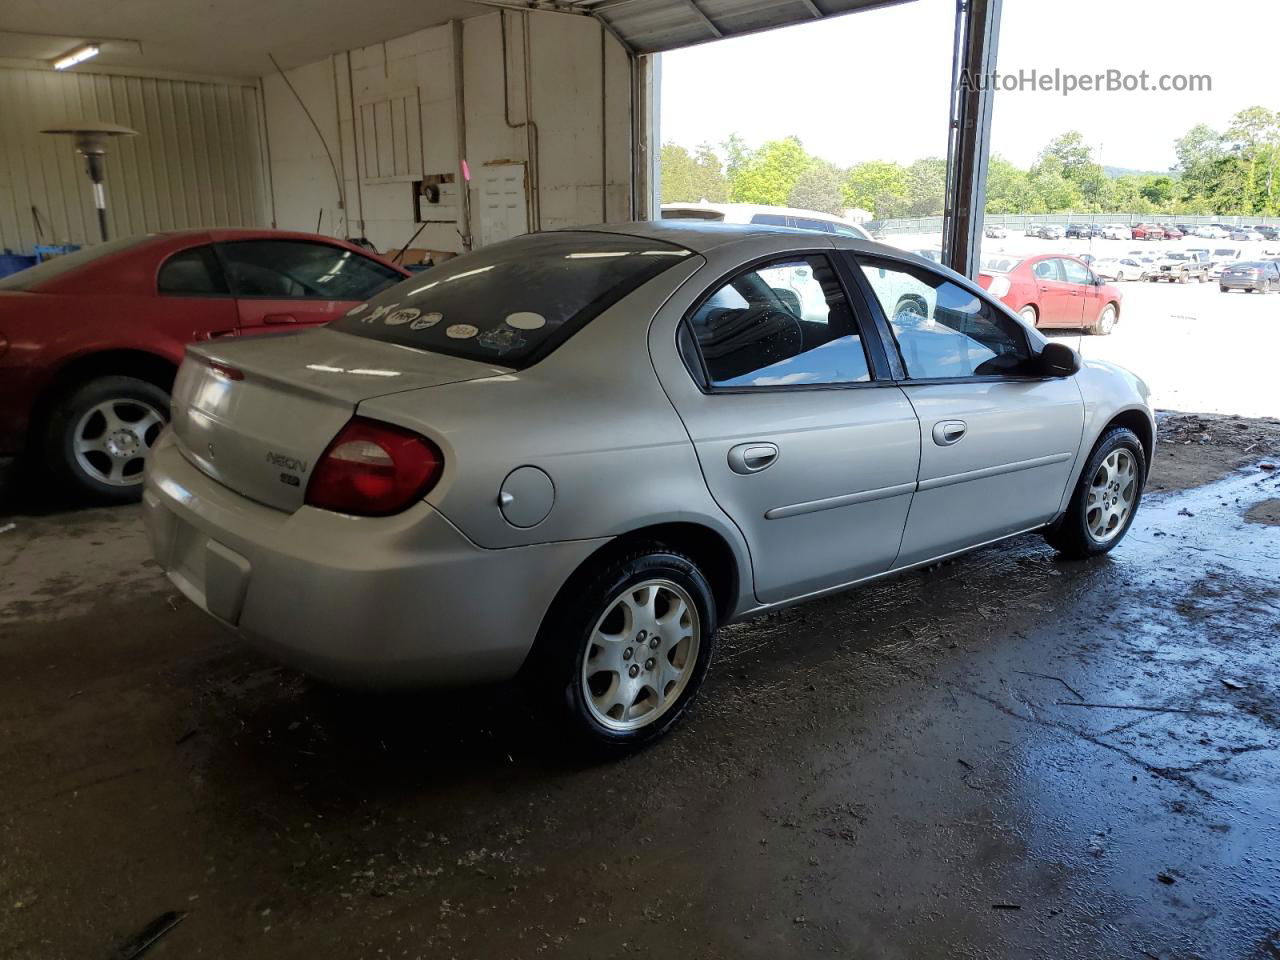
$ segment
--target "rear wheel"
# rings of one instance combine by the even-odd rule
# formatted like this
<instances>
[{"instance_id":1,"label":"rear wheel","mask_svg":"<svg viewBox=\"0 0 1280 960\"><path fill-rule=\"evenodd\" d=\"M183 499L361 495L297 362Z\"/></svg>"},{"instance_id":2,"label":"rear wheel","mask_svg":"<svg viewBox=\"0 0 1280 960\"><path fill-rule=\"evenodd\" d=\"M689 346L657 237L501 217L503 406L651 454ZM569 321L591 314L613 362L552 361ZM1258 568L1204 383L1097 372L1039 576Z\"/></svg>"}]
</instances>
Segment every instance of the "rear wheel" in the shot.
<instances>
[{"instance_id":1,"label":"rear wheel","mask_svg":"<svg viewBox=\"0 0 1280 960\"><path fill-rule=\"evenodd\" d=\"M1069 558L1080 559L1110 551L1123 539L1132 523L1141 499L1146 475L1145 455L1141 443L1132 431L1123 427L1113 427L1100 438L1083 470L1066 512L1057 524L1045 533L1046 540L1060 553Z\"/></svg>"},{"instance_id":2,"label":"rear wheel","mask_svg":"<svg viewBox=\"0 0 1280 960\"><path fill-rule=\"evenodd\" d=\"M140 500L145 460L168 419L169 396L162 388L143 380L125 376L110 376L91 380L68 393L53 411L46 434L46 460L55 480L71 494L101 503L123 503Z\"/></svg>"},{"instance_id":3,"label":"rear wheel","mask_svg":"<svg viewBox=\"0 0 1280 960\"><path fill-rule=\"evenodd\" d=\"M1033 305L1025 305L1019 312L1020 317L1027 323L1033 327L1038 325L1038 313L1037 308Z\"/></svg>"},{"instance_id":4,"label":"rear wheel","mask_svg":"<svg viewBox=\"0 0 1280 960\"><path fill-rule=\"evenodd\" d=\"M1221 285L1220 286L1220 292L1223 293L1227 293L1229 292L1229 288L1225 286Z\"/></svg>"},{"instance_id":5,"label":"rear wheel","mask_svg":"<svg viewBox=\"0 0 1280 960\"><path fill-rule=\"evenodd\" d=\"M692 559L658 544L639 547L606 563L582 589L571 584L556 602L538 639L531 676L571 734L590 748L615 753L640 747L662 736L682 718L701 686L713 652L716 617L714 599L709 583Z\"/></svg>"}]
</instances>

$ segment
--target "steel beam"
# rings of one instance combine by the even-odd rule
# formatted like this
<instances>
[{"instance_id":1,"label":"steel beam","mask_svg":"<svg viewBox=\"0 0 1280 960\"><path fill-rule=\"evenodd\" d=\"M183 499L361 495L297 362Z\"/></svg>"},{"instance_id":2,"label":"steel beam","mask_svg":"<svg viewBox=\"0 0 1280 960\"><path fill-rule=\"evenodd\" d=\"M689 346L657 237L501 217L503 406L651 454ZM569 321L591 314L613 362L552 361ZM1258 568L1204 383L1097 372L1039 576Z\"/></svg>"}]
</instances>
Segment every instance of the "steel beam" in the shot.
<instances>
[{"instance_id":1,"label":"steel beam","mask_svg":"<svg viewBox=\"0 0 1280 960\"><path fill-rule=\"evenodd\" d=\"M944 263L961 274L976 278L978 252L981 244L990 141L993 97L989 84L981 81L996 69L1002 0L957 0L956 38L953 59L952 105L947 164L947 177L942 254Z\"/></svg>"}]
</instances>

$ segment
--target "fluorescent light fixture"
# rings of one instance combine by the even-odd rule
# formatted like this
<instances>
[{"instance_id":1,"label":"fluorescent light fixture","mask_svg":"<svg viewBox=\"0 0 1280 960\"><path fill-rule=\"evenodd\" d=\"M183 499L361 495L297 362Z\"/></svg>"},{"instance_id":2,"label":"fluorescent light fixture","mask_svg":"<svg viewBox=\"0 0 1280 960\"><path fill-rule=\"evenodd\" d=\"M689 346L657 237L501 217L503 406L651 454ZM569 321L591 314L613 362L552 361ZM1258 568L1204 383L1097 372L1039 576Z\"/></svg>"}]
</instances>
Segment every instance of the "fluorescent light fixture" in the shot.
<instances>
[{"instance_id":1,"label":"fluorescent light fixture","mask_svg":"<svg viewBox=\"0 0 1280 960\"><path fill-rule=\"evenodd\" d=\"M70 52L53 62L53 69L58 70L65 70L98 55L101 48L96 44L86 44Z\"/></svg>"}]
</instances>

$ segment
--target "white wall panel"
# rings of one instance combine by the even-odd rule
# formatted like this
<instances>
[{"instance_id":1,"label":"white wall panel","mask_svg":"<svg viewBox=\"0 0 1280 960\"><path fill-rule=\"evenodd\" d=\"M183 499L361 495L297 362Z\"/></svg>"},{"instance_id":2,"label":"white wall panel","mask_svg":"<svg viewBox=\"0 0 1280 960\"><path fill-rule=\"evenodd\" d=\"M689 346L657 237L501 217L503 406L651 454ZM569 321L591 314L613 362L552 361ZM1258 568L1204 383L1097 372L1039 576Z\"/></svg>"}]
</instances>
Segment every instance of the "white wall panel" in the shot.
<instances>
[{"instance_id":1,"label":"white wall panel","mask_svg":"<svg viewBox=\"0 0 1280 960\"><path fill-rule=\"evenodd\" d=\"M28 253L37 240L32 208L36 207L44 228L43 242L95 243L99 238L89 181L69 139L40 134L43 128L82 119L119 123L139 131L139 136L113 139L108 149L106 180L109 228L115 237L141 232L192 227L261 226L267 221L257 93L255 87L71 71L61 73L0 68L0 246Z\"/></svg>"}]
</instances>

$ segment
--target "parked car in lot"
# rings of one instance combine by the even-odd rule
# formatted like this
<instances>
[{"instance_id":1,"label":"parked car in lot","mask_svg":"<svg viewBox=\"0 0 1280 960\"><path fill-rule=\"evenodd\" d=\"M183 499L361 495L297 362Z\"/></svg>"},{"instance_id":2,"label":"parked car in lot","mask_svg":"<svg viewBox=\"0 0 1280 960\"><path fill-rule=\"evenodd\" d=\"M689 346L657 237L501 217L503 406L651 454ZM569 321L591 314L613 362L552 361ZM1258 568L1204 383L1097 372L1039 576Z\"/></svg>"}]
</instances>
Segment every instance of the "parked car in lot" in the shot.
<instances>
[{"instance_id":1,"label":"parked car in lot","mask_svg":"<svg viewBox=\"0 0 1280 960\"><path fill-rule=\"evenodd\" d=\"M170 390L187 342L252 335L329 322L357 303L410 275L403 269L347 242L310 234L263 230L206 230L151 234L117 240L65 255L0 279L0 457L30 453L42 460L55 482L76 495L104 502L134 501L141 495L143 464L168 416Z\"/></svg>"},{"instance_id":2,"label":"parked car in lot","mask_svg":"<svg viewBox=\"0 0 1280 960\"><path fill-rule=\"evenodd\" d=\"M1209 279L1208 265L1196 254L1189 251L1170 251L1157 259L1148 271L1147 279L1152 282L1164 281L1186 283L1193 279L1200 283Z\"/></svg>"},{"instance_id":3,"label":"parked car in lot","mask_svg":"<svg viewBox=\"0 0 1280 960\"><path fill-rule=\"evenodd\" d=\"M1084 224L1068 224L1064 232L1065 237L1070 238L1089 239L1093 237L1099 237L1103 235L1103 229L1100 225Z\"/></svg>"},{"instance_id":4,"label":"parked car in lot","mask_svg":"<svg viewBox=\"0 0 1280 960\"><path fill-rule=\"evenodd\" d=\"M1063 231L1058 225L1041 225L1037 231L1036 236L1042 239L1054 240L1063 238Z\"/></svg>"},{"instance_id":5,"label":"parked car in lot","mask_svg":"<svg viewBox=\"0 0 1280 960\"><path fill-rule=\"evenodd\" d=\"M1103 228L1102 236L1107 239L1131 239L1131 228L1121 224L1109 224Z\"/></svg>"},{"instance_id":6,"label":"parked car in lot","mask_svg":"<svg viewBox=\"0 0 1280 960\"><path fill-rule=\"evenodd\" d=\"M1219 226L1210 224L1211 225L1201 225L1195 228L1192 235L1205 239L1225 239L1229 236L1228 232Z\"/></svg>"},{"instance_id":7,"label":"parked car in lot","mask_svg":"<svg viewBox=\"0 0 1280 960\"><path fill-rule=\"evenodd\" d=\"M1055 254L1020 259L1008 257L983 258L978 280L981 285L1022 317L1027 324L1044 329L1051 328L1088 329L1092 334L1110 334L1119 318L1122 295L1118 289L1107 284L1077 257Z\"/></svg>"},{"instance_id":8,"label":"parked car in lot","mask_svg":"<svg viewBox=\"0 0 1280 960\"><path fill-rule=\"evenodd\" d=\"M1231 232L1230 239L1234 241L1260 241L1266 238L1254 228L1245 226L1247 227L1237 227Z\"/></svg>"},{"instance_id":9,"label":"parked car in lot","mask_svg":"<svg viewBox=\"0 0 1280 960\"><path fill-rule=\"evenodd\" d=\"M1164 229L1158 225L1142 223L1131 228L1131 239L1138 240L1147 240L1151 241L1165 239L1165 234Z\"/></svg>"},{"instance_id":10,"label":"parked car in lot","mask_svg":"<svg viewBox=\"0 0 1280 960\"><path fill-rule=\"evenodd\" d=\"M1161 227L1164 235L1163 239L1178 240L1183 239L1185 232L1175 225L1171 224L1162 224Z\"/></svg>"},{"instance_id":11,"label":"parked car in lot","mask_svg":"<svg viewBox=\"0 0 1280 960\"><path fill-rule=\"evenodd\" d=\"M872 239L865 229L858 224L832 215L812 210L744 203L672 203L661 205L661 219L702 221L787 227L868 239Z\"/></svg>"},{"instance_id":12,"label":"parked car in lot","mask_svg":"<svg viewBox=\"0 0 1280 960\"><path fill-rule=\"evenodd\" d=\"M1219 278L1220 291L1224 293L1238 289L1251 293L1258 292L1265 294L1280 289L1280 263L1273 261L1244 261L1234 263L1224 269Z\"/></svg>"},{"instance_id":13,"label":"parked car in lot","mask_svg":"<svg viewBox=\"0 0 1280 960\"><path fill-rule=\"evenodd\" d=\"M1105 279L1118 281L1137 280L1145 280L1147 275L1147 266L1139 259L1132 257L1121 258L1099 258L1091 263L1090 267L1096 275Z\"/></svg>"},{"instance_id":14,"label":"parked car in lot","mask_svg":"<svg viewBox=\"0 0 1280 960\"><path fill-rule=\"evenodd\" d=\"M1262 239L1268 241L1274 241L1280 239L1280 229L1270 226L1262 225L1258 225L1253 228L1255 232L1261 235Z\"/></svg>"},{"instance_id":15,"label":"parked car in lot","mask_svg":"<svg viewBox=\"0 0 1280 960\"><path fill-rule=\"evenodd\" d=\"M458 257L361 305L329 327L286 337L192 346L176 383L172 421L148 465L143 515L156 560L186 597L275 657L343 683L466 683L522 675L581 740L615 750L641 745L669 730L694 700L713 655L717 626L910 568L1021 532L1040 530L1063 555L1082 558L1110 550L1125 536L1139 505L1155 436L1147 388L1136 376L1046 339L961 276L895 249L854 239L667 221L531 234Z\"/></svg>"},{"instance_id":16,"label":"parked car in lot","mask_svg":"<svg viewBox=\"0 0 1280 960\"><path fill-rule=\"evenodd\" d=\"M1008 231L1003 225L989 224L984 227L984 236L988 238L997 239L1004 239L1008 237Z\"/></svg>"}]
</instances>

